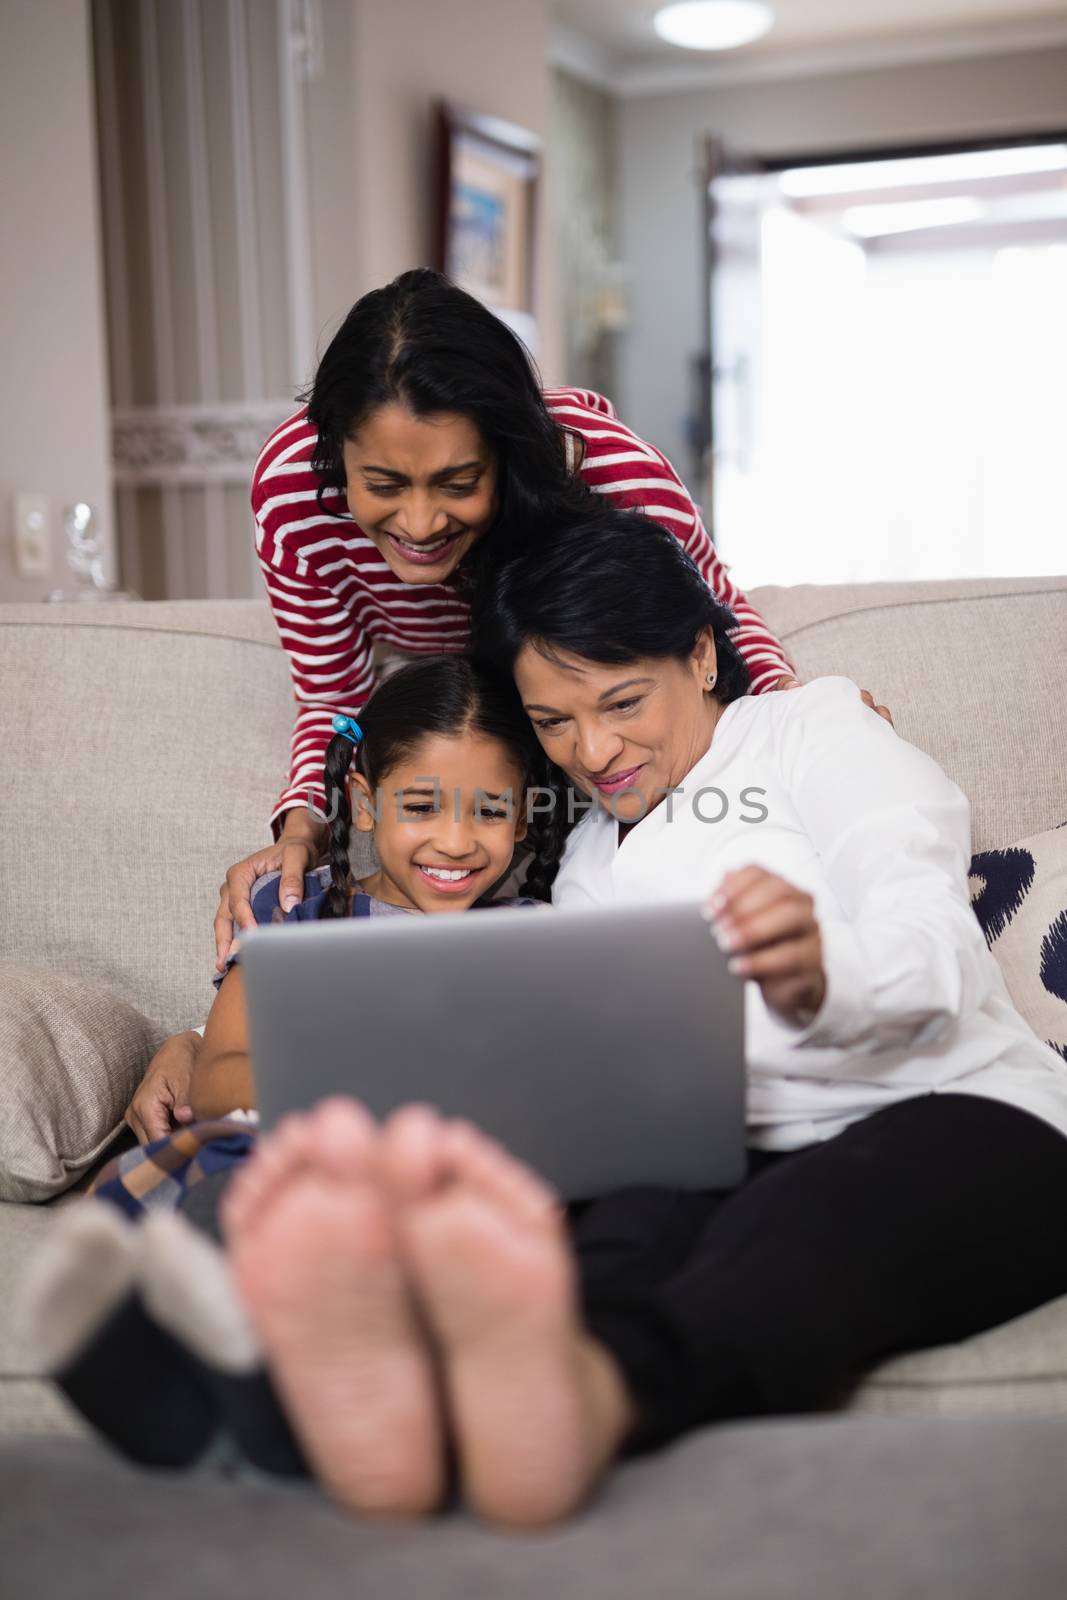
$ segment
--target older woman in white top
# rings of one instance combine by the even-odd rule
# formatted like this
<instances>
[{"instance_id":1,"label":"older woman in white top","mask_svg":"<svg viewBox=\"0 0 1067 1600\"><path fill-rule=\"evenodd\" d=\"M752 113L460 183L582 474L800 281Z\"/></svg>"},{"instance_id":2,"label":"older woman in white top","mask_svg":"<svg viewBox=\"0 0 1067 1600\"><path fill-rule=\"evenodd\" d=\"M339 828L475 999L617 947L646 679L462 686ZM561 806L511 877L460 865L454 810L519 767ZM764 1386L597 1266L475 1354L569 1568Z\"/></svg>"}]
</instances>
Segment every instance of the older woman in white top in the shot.
<instances>
[{"instance_id":1,"label":"older woman in white top","mask_svg":"<svg viewBox=\"0 0 1067 1600\"><path fill-rule=\"evenodd\" d=\"M1015 1011L968 902L969 815L966 797L928 756L899 738L844 678L826 678L784 695L752 697L722 609L675 541L636 516L606 510L600 523L550 534L501 573L476 618L475 647L513 679L560 782L594 802L568 837L565 805L543 855L561 857L552 902L562 908L705 898L712 932L747 988L749 1178L730 1194L675 1195L646 1190L601 1198L570 1220L580 1308L573 1389L583 1444L555 1420L557 1456L538 1442L559 1487L539 1505L566 1509L618 1448L642 1448L718 1418L831 1407L873 1363L895 1352L961 1339L1067 1291L1067 1066ZM497 1447L501 1496L525 1459L519 1441Z\"/></svg>"},{"instance_id":2,"label":"older woman in white top","mask_svg":"<svg viewBox=\"0 0 1067 1600\"><path fill-rule=\"evenodd\" d=\"M678 787L634 824L626 820L644 807L645 767L657 763L657 721L671 699L660 682L628 686L622 693L640 698L626 717L594 703L634 671L628 666L567 667L530 649L518 671L528 705L548 750L557 753L573 782L609 796L618 767L636 768L625 801L593 811L571 835L552 891L555 906L636 904L715 893L709 907L717 936L739 976L755 979L747 994L748 1119L753 1147L787 1151L830 1138L869 1113L927 1092L966 1092L1017 1105L1067 1133L1067 1067L1016 1012L968 900L970 832L967 799L930 757L901 739L863 704L849 679L825 678L764 704L749 695L722 706L707 690L693 708L707 749L683 775L651 773ZM566 720L540 706L563 698L572 714ZM699 662L715 662L710 638ZM575 734L585 712L589 731Z\"/></svg>"}]
</instances>

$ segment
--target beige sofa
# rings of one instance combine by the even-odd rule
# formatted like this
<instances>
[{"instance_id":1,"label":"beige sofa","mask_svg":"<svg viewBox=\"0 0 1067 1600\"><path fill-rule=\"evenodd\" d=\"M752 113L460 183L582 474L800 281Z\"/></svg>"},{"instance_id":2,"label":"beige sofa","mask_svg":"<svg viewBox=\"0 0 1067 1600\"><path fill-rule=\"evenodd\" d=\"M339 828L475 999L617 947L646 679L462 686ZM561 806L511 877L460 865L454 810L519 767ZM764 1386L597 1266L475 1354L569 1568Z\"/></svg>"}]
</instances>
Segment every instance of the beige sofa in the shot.
<instances>
[{"instance_id":1,"label":"beige sofa","mask_svg":"<svg viewBox=\"0 0 1067 1600\"><path fill-rule=\"evenodd\" d=\"M262 603L195 602L0 608L0 808L5 916L0 920L0 959L79 975L138 1008L161 1031L201 1022L211 999L212 915L222 870L266 836L265 820L282 779L292 714L287 671L267 609ZM971 796L976 849L1004 845L1067 821L1067 578L763 590L753 596L807 678L824 672L849 674L892 707L900 734L931 752ZM886 1414L1067 1413L1067 1304L1066 1299L958 1346L890 1361L854 1397L853 1410ZM76 1433L79 1422L45 1383L12 1321L21 1276L53 1221L57 1206L0 1206L0 1433Z\"/></svg>"}]
</instances>

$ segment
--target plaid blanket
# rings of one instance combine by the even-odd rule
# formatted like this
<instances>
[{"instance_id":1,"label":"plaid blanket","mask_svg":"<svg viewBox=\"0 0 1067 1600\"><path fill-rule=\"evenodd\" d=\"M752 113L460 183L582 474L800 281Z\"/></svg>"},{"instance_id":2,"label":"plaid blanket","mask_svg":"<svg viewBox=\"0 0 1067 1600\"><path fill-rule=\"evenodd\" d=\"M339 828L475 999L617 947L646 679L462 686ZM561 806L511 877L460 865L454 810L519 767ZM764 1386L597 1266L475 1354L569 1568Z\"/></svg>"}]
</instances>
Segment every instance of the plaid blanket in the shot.
<instances>
[{"instance_id":1,"label":"plaid blanket","mask_svg":"<svg viewBox=\"0 0 1067 1600\"><path fill-rule=\"evenodd\" d=\"M140 1221L151 1211L178 1209L191 1188L206 1177L240 1165L255 1146L258 1122L253 1113L235 1113L225 1118L193 1124L156 1141L116 1157L101 1171L91 1189L92 1195L117 1207L132 1221Z\"/></svg>"}]
</instances>

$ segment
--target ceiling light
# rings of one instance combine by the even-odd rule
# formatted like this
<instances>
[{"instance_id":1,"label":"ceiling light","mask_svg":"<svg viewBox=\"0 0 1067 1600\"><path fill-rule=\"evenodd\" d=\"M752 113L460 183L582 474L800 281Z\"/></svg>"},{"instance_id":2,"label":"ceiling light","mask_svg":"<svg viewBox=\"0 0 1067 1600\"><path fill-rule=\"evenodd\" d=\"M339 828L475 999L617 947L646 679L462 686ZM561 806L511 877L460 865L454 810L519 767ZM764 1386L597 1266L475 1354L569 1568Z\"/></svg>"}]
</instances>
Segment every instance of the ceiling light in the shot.
<instances>
[{"instance_id":1,"label":"ceiling light","mask_svg":"<svg viewBox=\"0 0 1067 1600\"><path fill-rule=\"evenodd\" d=\"M985 215L986 207L974 198L962 197L909 202L863 205L848 208L843 212L842 223L846 230L856 236L867 238L975 221Z\"/></svg>"},{"instance_id":2,"label":"ceiling light","mask_svg":"<svg viewBox=\"0 0 1067 1600\"><path fill-rule=\"evenodd\" d=\"M774 13L771 6L759 0L683 0L683 2L667 5L656 13L652 23L657 34L668 42L684 48L700 50L727 50L749 43L767 33L774 23Z\"/></svg>"}]
</instances>

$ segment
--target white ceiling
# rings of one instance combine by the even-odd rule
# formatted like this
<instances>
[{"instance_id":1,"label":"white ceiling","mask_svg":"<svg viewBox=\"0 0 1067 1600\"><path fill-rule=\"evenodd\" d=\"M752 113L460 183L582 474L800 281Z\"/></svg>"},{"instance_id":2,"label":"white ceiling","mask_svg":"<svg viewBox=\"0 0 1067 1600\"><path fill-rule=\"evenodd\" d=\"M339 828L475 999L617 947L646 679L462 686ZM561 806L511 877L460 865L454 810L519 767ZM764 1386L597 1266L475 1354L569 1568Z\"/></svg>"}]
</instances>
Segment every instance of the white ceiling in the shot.
<instances>
[{"instance_id":1,"label":"white ceiling","mask_svg":"<svg viewBox=\"0 0 1067 1600\"><path fill-rule=\"evenodd\" d=\"M648 87L667 70L688 75L753 76L809 61L813 67L885 59L916 59L985 50L1040 47L1067 42L1067 0L771 0L777 18L771 31L753 44L727 52L684 51L657 38L651 21L662 0L556 0L557 61L579 69L584 58L589 76L621 76L620 88L641 89L643 72L649 76Z\"/></svg>"}]
</instances>

